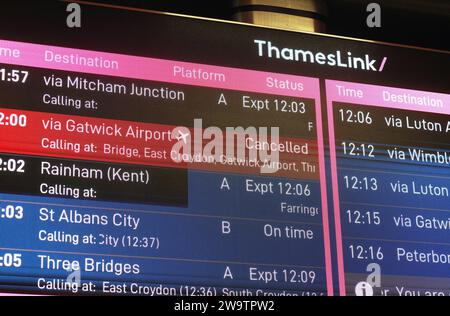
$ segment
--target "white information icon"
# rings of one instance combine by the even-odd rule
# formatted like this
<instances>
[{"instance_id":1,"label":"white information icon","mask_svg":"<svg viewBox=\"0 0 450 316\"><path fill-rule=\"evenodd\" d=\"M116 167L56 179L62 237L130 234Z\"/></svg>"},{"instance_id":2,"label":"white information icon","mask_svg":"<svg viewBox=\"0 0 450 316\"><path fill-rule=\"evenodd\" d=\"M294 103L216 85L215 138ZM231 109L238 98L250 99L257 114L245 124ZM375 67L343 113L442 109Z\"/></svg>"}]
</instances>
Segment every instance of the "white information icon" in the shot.
<instances>
[{"instance_id":1,"label":"white information icon","mask_svg":"<svg viewBox=\"0 0 450 316\"><path fill-rule=\"evenodd\" d=\"M355 287L355 292L356 296L373 296L374 294L373 288L370 283L363 281L361 282L359 282Z\"/></svg>"}]
</instances>

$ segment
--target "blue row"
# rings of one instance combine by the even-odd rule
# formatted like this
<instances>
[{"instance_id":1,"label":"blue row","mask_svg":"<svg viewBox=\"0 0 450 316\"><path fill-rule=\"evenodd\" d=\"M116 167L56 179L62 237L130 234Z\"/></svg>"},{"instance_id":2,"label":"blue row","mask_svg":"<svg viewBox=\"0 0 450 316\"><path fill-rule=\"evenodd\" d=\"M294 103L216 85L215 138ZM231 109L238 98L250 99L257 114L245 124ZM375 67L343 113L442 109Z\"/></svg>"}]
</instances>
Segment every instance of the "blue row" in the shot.
<instances>
[{"instance_id":1,"label":"blue row","mask_svg":"<svg viewBox=\"0 0 450 316\"><path fill-rule=\"evenodd\" d=\"M381 274L399 275L406 276L443 277L447 278L450 277L450 262L441 260L450 258L450 245L444 245L420 243L402 242L398 241L394 242L379 240L354 240L344 239L343 244L345 271L348 273L360 273L367 274L366 270L369 263L375 262L381 265ZM383 255L383 259L372 258L370 248L371 246L376 257L379 246ZM349 246L353 245L354 253L354 257L352 258ZM416 250L417 258L413 257ZM362 246L362 253L360 250L359 246ZM356 255L360 255L359 260Z\"/></svg>"},{"instance_id":2,"label":"blue row","mask_svg":"<svg viewBox=\"0 0 450 316\"><path fill-rule=\"evenodd\" d=\"M186 258L198 260L220 260L303 265L324 265L322 225L273 222L269 221L226 219L227 223L223 224L223 219L217 218L144 212L132 212L115 208L111 204L109 210L68 208L41 204L14 204L23 206L25 210L24 220L11 220L3 219L0 234L0 248L11 248L90 253L105 253L117 255L164 257L175 258ZM95 214L97 219L103 219L103 223L93 225L87 224L67 223L66 218L70 213L91 218ZM124 223L123 218L129 216L133 218L130 222L139 222L138 229L113 225ZM312 239L303 237L293 238L290 228L313 235ZM60 232L58 238L62 237L68 242L52 242L53 232ZM106 240L109 244L105 245L98 244ZM52 203L59 203L58 199L53 199ZM49 215L53 211L53 221ZM68 239L60 235L62 231ZM287 226L289 235L285 234ZM3 201L0 206L7 205Z\"/></svg>"},{"instance_id":3,"label":"blue row","mask_svg":"<svg viewBox=\"0 0 450 316\"><path fill-rule=\"evenodd\" d=\"M233 264L223 264L203 262L195 262L164 260L134 259L102 256L67 255L51 254L51 259L63 259L72 261L77 260L81 268L80 278L82 282L98 282L102 281L149 284L154 283L162 283L168 285L186 285L261 288L294 290L305 290L322 291L326 290L325 281L325 274L323 269L307 269L273 266ZM37 256L45 256L49 254L38 252L34 253L22 252L22 257L25 264L21 269L0 267L0 284L13 284L19 288L36 286L38 278L66 280L70 272L61 269L57 270L41 268L41 259L45 265L46 261ZM303 283L299 277L296 282L292 282L292 278L285 278L283 269L286 269L286 275L291 277L291 269L295 271L295 275L300 275L303 270L315 274L315 280L310 279ZM107 263L112 263L116 268L109 271L92 271L94 266L103 259ZM135 270L125 271L125 265L131 265ZM258 270L267 278L259 278ZM121 271L119 266L123 267Z\"/></svg>"},{"instance_id":4,"label":"blue row","mask_svg":"<svg viewBox=\"0 0 450 316\"><path fill-rule=\"evenodd\" d=\"M428 177L417 175L408 175L365 171L349 170L344 170L340 169L338 173L338 180L340 191L340 200L344 202L351 202L380 204L411 207L417 207L441 209L450 205L450 179L446 178ZM369 186L372 187L372 183L371 178L376 178L377 190L365 189L364 182L364 178L368 178ZM351 187L354 184L351 177L356 176L357 178L356 189L350 189L346 188L345 176L349 177ZM406 188L409 193L403 193ZM430 191L428 185L432 186Z\"/></svg>"},{"instance_id":5,"label":"blue row","mask_svg":"<svg viewBox=\"0 0 450 316\"><path fill-rule=\"evenodd\" d=\"M450 230L450 211L436 211L425 209L421 209L386 207L367 206L341 203L341 222L343 235L347 236L369 238L379 238L397 240L419 241L430 242L450 242L449 238ZM376 224L377 220L373 218L373 212L379 212L380 224ZM352 223L349 222L348 210L351 210L352 217ZM357 220L354 214L355 209L361 214ZM371 215L367 214L369 211Z\"/></svg>"},{"instance_id":6,"label":"blue row","mask_svg":"<svg viewBox=\"0 0 450 316\"><path fill-rule=\"evenodd\" d=\"M450 156L450 152L444 148L448 145L443 144L441 148L421 147L417 147L394 144L379 143L368 141L355 141L348 139L345 143L353 143L358 146L362 144L366 145L366 156L363 156L362 148L358 147L352 151L353 148L348 148L347 156L344 152L344 148L341 140L336 140L336 154L338 162L341 160L362 160L374 163L396 163L411 167L413 168L418 166L429 167L434 167L443 169L450 165L447 160ZM434 162L435 161L418 161L417 158L422 158L421 153L431 153L436 155L438 161ZM367 148L369 144L374 146L374 150L372 152L371 148ZM416 160L411 160L411 153ZM373 157L368 157L370 152ZM438 151L440 155L437 155ZM350 155L351 152L354 155Z\"/></svg>"}]
</instances>

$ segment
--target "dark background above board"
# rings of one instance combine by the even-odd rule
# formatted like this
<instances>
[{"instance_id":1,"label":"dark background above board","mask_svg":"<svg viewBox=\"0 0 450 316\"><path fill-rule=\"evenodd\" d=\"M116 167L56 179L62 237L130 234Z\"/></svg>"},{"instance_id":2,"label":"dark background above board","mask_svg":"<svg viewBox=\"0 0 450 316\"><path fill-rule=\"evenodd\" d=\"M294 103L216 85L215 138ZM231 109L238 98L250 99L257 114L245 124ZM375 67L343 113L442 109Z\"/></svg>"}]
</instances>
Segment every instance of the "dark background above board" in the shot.
<instances>
[{"instance_id":1,"label":"dark background above board","mask_svg":"<svg viewBox=\"0 0 450 316\"><path fill-rule=\"evenodd\" d=\"M379 45L366 41L356 41L312 34L265 29L257 27L201 20L161 14L151 14L134 10L120 10L116 8L85 4L81 28L69 28L66 24L67 15L65 2L55 0L54 1L9 1L0 12L0 38L10 40L117 53L224 66L331 79L346 81L393 86L403 88L448 93L450 61L447 53L432 52L389 45ZM383 71L367 71L338 67L327 67L313 63L300 63L279 59L257 58L257 52L254 40L262 36L267 40L275 41L278 47L298 47L317 52L336 53L336 51L351 52L352 56L362 56L366 54L380 63L384 58L388 58L388 63ZM163 10L160 6L154 9Z\"/></svg>"},{"instance_id":2,"label":"dark background above board","mask_svg":"<svg viewBox=\"0 0 450 316\"><path fill-rule=\"evenodd\" d=\"M403 44L437 49L450 50L450 0L326 0L328 7L327 33L344 36ZM231 5L232 0L89 0L93 2L104 3L178 13L229 20L232 14ZM382 27L372 29L366 26L366 6L372 2L380 3L382 10Z\"/></svg>"}]
</instances>

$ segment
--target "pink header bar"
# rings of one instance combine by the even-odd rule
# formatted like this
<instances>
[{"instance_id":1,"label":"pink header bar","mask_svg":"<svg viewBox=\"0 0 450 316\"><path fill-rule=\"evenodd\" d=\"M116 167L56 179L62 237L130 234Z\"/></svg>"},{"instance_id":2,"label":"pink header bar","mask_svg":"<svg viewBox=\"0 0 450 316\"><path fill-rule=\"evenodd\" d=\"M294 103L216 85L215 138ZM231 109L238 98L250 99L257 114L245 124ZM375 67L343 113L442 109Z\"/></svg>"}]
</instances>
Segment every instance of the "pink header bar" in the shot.
<instances>
[{"instance_id":1,"label":"pink header bar","mask_svg":"<svg viewBox=\"0 0 450 316\"><path fill-rule=\"evenodd\" d=\"M166 60L109 53L27 43L10 41L0 40L0 63L11 64L59 70L123 77L172 83L264 93L297 97L316 98L319 94L319 80L315 78L304 77L241 69Z\"/></svg>"},{"instance_id":2,"label":"pink header bar","mask_svg":"<svg viewBox=\"0 0 450 316\"><path fill-rule=\"evenodd\" d=\"M330 101L334 101L350 103L363 104L374 106L416 111L427 112L450 115L450 94L445 94L412 90L389 87L338 81L326 80L327 97Z\"/></svg>"}]
</instances>

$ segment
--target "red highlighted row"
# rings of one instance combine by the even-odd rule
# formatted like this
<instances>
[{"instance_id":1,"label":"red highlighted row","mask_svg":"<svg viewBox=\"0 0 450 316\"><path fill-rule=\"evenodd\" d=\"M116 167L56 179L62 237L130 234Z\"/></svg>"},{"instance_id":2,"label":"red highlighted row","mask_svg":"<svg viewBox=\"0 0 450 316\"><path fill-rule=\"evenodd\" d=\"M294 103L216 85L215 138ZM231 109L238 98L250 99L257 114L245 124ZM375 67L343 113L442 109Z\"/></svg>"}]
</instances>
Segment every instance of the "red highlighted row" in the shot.
<instances>
[{"instance_id":1,"label":"red highlighted row","mask_svg":"<svg viewBox=\"0 0 450 316\"><path fill-rule=\"evenodd\" d=\"M188 131L183 135L176 126L106 119L9 109L0 109L0 152L74 159L181 168L186 168L226 172L249 173L261 173L264 167L265 172L271 168L277 168L273 175L298 178L315 179L319 178L317 143L312 140L304 140L296 138L281 138L275 144L267 135L260 140L258 136L251 138L247 136L239 141L233 139L233 152L230 156L225 138L222 147L218 146L211 150L211 138L202 138L203 132L192 128L183 128ZM274 156L274 149L279 153Z\"/></svg>"}]
</instances>

